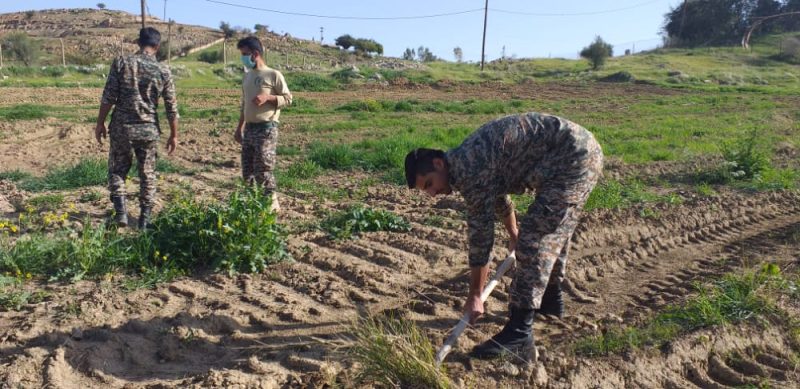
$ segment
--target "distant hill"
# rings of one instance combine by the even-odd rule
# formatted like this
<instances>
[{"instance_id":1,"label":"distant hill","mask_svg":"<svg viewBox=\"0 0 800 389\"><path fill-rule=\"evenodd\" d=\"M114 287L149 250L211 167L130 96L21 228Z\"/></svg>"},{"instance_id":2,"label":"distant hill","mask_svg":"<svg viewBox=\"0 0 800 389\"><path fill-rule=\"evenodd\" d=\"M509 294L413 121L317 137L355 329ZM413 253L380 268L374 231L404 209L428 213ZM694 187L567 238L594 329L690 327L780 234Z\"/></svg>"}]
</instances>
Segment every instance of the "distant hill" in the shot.
<instances>
[{"instance_id":1,"label":"distant hill","mask_svg":"<svg viewBox=\"0 0 800 389\"><path fill-rule=\"evenodd\" d=\"M85 63L104 62L122 53L131 52L137 49L135 43L141 24L140 18L136 15L120 11L93 9L54 9L48 10L0 14L0 34L21 31L40 41L46 57L51 57L60 59L61 45L59 38L63 38L68 62L75 63ZM221 39L223 35L220 31L200 26L187 25L176 23L173 27L173 52L177 53L196 47L211 44ZM167 30L167 22L151 16L146 21L148 25L159 29L162 33L162 39L166 40Z\"/></svg>"},{"instance_id":2,"label":"distant hill","mask_svg":"<svg viewBox=\"0 0 800 389\"><path fill-rule=\"evenodd\" d=\"M140 16L126 12L103 9L53 9L0 14L0 36L13 32L24 32L41 43L44 56L38 61L42 64L61 64L61 43L59 39L63 39L68 64L79 65L106 63L115 56L137 50L135 43L141 24ZM357 56L334 47L309 40L297 39L287 34L281 35L268 31L258 34L271 56L271 61L284 65L289 62L292 68L330 66L388 60L381 57L366 58ZM173 57L188 56L193 59L197 59L195 52L221 50L223 34L220 30L203 26L182 24L177 22L172 26L171 43ZM162 34L162 46L167 40L168 23L151 15L146 21L147 25L157 28ZM227 45L229 60L238 60L235 42L229 41ZM403 68L411 64L391 59L387 59L393 62L392 67Z\"/></svg>"}]
</instances>

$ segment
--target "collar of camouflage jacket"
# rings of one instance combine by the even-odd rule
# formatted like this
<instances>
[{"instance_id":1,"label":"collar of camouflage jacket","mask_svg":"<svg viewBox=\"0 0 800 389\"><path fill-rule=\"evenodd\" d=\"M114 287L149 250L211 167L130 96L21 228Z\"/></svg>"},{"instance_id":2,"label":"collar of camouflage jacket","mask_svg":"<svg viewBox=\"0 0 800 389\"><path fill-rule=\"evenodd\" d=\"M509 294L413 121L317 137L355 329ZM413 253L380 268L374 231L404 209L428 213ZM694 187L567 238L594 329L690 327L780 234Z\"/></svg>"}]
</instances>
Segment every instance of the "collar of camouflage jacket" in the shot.
<instances>
[{"instance_id":1,"label":"collar of camouflage jacket","mask_svg":"<svg viewBox=\"0 0 800 389\"><path fill-rule=\"evenodd\" d=\"M463 176L464 172L459 163L459 159L455 155L458 149L454 149L446 152L445 155L445 162L447 170L448 182L452 189L460 192L464 178Z\"/></svg>"}]
</instances>

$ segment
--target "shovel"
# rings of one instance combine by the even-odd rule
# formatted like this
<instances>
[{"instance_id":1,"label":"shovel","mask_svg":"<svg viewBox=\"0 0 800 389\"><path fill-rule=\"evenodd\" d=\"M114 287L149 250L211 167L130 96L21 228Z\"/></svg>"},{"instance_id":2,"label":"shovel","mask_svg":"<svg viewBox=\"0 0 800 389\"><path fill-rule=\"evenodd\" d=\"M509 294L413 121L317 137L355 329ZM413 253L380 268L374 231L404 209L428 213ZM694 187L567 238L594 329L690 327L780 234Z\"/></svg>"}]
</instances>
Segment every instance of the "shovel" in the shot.
<instances>
[{"instance_id":1,"label":"shovel","mask_svg":"<svg viewBox=\"0 0 800 389\"><path fill-rule=\"evenodd\" d=\"M437 366L440 365L451 350L458 338L465 329L469 321L469 316L466 312L453 329L450 335L436 354L436 362ZM515 262L515 253L513 250L499 266L480 295L481 302L485 302L502 277Z\"/></svg>"}]
</instances>

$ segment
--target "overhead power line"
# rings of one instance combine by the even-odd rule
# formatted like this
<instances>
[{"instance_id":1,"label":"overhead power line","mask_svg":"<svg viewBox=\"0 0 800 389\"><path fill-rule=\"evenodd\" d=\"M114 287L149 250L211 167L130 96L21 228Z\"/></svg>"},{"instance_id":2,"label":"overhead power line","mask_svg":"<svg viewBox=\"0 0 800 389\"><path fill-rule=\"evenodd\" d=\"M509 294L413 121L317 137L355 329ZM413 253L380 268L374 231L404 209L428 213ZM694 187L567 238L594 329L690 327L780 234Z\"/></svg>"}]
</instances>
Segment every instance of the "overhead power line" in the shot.
<instances>
[{"instance_id":1,"label":"overhead power line","mask_svg":"<svg viewBox=\"0 0 800 389\"><path fill-rule=\"evenodd\" d=\"M484 8L479 8L467 10L436 14L409 16L383 17L369 17L347 16L340 16L315 14L292 12L263 8L244 5L215 0L206 0L207 2L225 5L235 7L266 12L281 14L286 15L312 17L318 18L331 19L356 20L401 20L424 19L459 15L484 11Z\"/></svg>"},{"instance_id":2,"label":"overhead power line","mask_svg":"<svg viewBox=\"0 0 800 389\"><path fill-rule=\"evenodd\" d=\"M632 9L659 2L664 0L653 0L620 8L596 11L572 13L540 13L530 12L514 11L491 8L488 10L496 12L510 14L530 16L556 17L563 16L584 16L604 14L613 13Z\"/></svg>"}]
</instances>

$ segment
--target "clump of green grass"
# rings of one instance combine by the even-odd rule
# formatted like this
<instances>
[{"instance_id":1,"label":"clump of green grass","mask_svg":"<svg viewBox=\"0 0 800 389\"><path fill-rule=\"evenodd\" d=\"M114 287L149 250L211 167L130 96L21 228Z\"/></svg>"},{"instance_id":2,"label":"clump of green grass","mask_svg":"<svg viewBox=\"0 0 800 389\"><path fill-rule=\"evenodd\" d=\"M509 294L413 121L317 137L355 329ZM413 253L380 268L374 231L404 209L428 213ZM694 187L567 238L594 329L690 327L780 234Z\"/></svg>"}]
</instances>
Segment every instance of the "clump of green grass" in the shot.
<instances>
[{"instance_id":1,"label":"clump of green grass","mask_svg":"<svg viewBox=\"0 0 800 389\"><path fill-rule=\"evenodd\" d=\"M286 156L293 156L300 155L301 153L301 149L295 146L290 146L280 145L276 147L276 151L277 155Z\"/></svg>"},{"instance_id":2,"label":"clump of green grass","mask_svg":"<svg viewBox=\"0 0 800 389\"><path fill-rule=\"evenodd\" d=\"M322 230L327 232L333 239L347 239L364 232L386 231L399 232L405 232L410 231L411 227L410 223L402 217L388 211L369 208L358 205L356 206L351 206L344 210L332 214L327 217L321 222L320 226Z\"/></svg>"},{"instance_id":3,"label":"clump of green grass","mask_svg":"<svg viewBox=\"0 0 800 389\"><path fill-rule=\"evenodd\" d=\"M363 382L380 384L389 387L418 387L446 389L453 387L443 367L437 367L435 360L435 352L430 342L423 332L410 321L381 317L367 317L359 320L353 327L352 331L355 338L355 344L349 352L361 365L358 378Z\"/></svg>"},{"instance_id":4,"label":"clump of green grass","mask_svg":"<svg viewBox=\"0 0 800 389\"><path fill-rule=\"evenodd\" d=\"M322 169L318 164L311 160L303 160L290 165L287 171L287 176L291 179L308 179L316 177L321 173Z\"/></svg>"},{"instance_id":5,"label":"clump of green grass","mask_svg":"<svg viewBox=\"0 0 800 389\"><path fill-rule=\"evenodd\" d=\"M29 173L18 169L11 171L0 172L0 180L8 180L17 182L29 179L33 176Z\"/></svg>"},{"instance_id":6,"label":"clump of green grass","mask_svg":"<svg viewBox=\"0 0 800 389\"><path fill-rule=\"evenodd\" d=\"M56 167L52 169L42 177L36 177L24 172L18 171L7 172L6 177L17 182L19 188L25 190L33 192L39 192L47 190L63 190L105 184L107 181L107 161L99 159L89 158L85 158L73 165L68 165Z\"/></svg>"},{"instance_id":7,"label":"clump of green grass","mask_svg":"<svg viewBox=\"0 0 800 389\"><path fill-rule=\"evenodd\" d=\"M359 163L360 157L351 145L337 144L314 143L309 146L309 152L308 156L309 160L326 169L339 170L350 170L356 167Z\"/></svg>"},{"instance_id":8,"label":"clump of green grass","mask_svg":"<svg viewBox=\"0 0 800 389\"><path fill-rule=\"evenodd\" d=\"M79 201L84 203L89 202L93 202L101 200L103 198L103 194L99 191L95 190L91 190L91 191L84 193L79 197Z\"/></svg>"},{"instance_id":9,"label":"clump of green grass","mask_svg":"<svg viewBox=\"0 0 800 389\"><path fill-rule=\"evenodd\" d=\"M52 107L30 104L21 104L8 107L0 108L0 119L7 120L26 120L41 119L47 117L47 112L52 111Z\"/></svg>"},{"instance_id":10,"label":"clump of green grass","mask_svg":"<svg viewBox=\"0 0 800 389\"><path fill-rule=\"evenodd\" d=\"M791 293L791 284L782 275L777 265L767 263L758 271L750 271L740 275L730 274L709 285L697 287L699 294L691 298L682 306L670 308L659 314L641 327L613 328L605 331L602 335L586 338L576 344L575 349L578 354L590 356L595 355L606 355L647 346L659 347L681 334L707 327L740 323L746 321L765 321L773 319L782 320L779 310L774 303L777 293Z\"/></svg>"},{"instance_id":11,"label":"clump of green grass","mask_svg":"<svg viewBox=\"0 0 800 389\"><path fill-rule=\"evenodd\" d=\"M638 180L632 180L627 182L623 182L611 180L597 185L588 198L584 208L587 210L602 208L609 209L627 208L633 205L647 203L657 203L678 204L682 202L682 198L674 194L666 195L660 195L652 193L646 190L646 185L642 182Z\"/></svg>"},{"instance_id":12,"label":"clump of green grass","mask_svg":"<svg viewBox=\"0 0 800 389\"><path fill-rule=\"evenodd\" d=\"M294 91L305 91L322 92L337 90L340 86L339 82L335 79L312 73L303 72L301 73L287 73L286 78L289 84L290 89Z\"/></svg>"}]
</instances>

